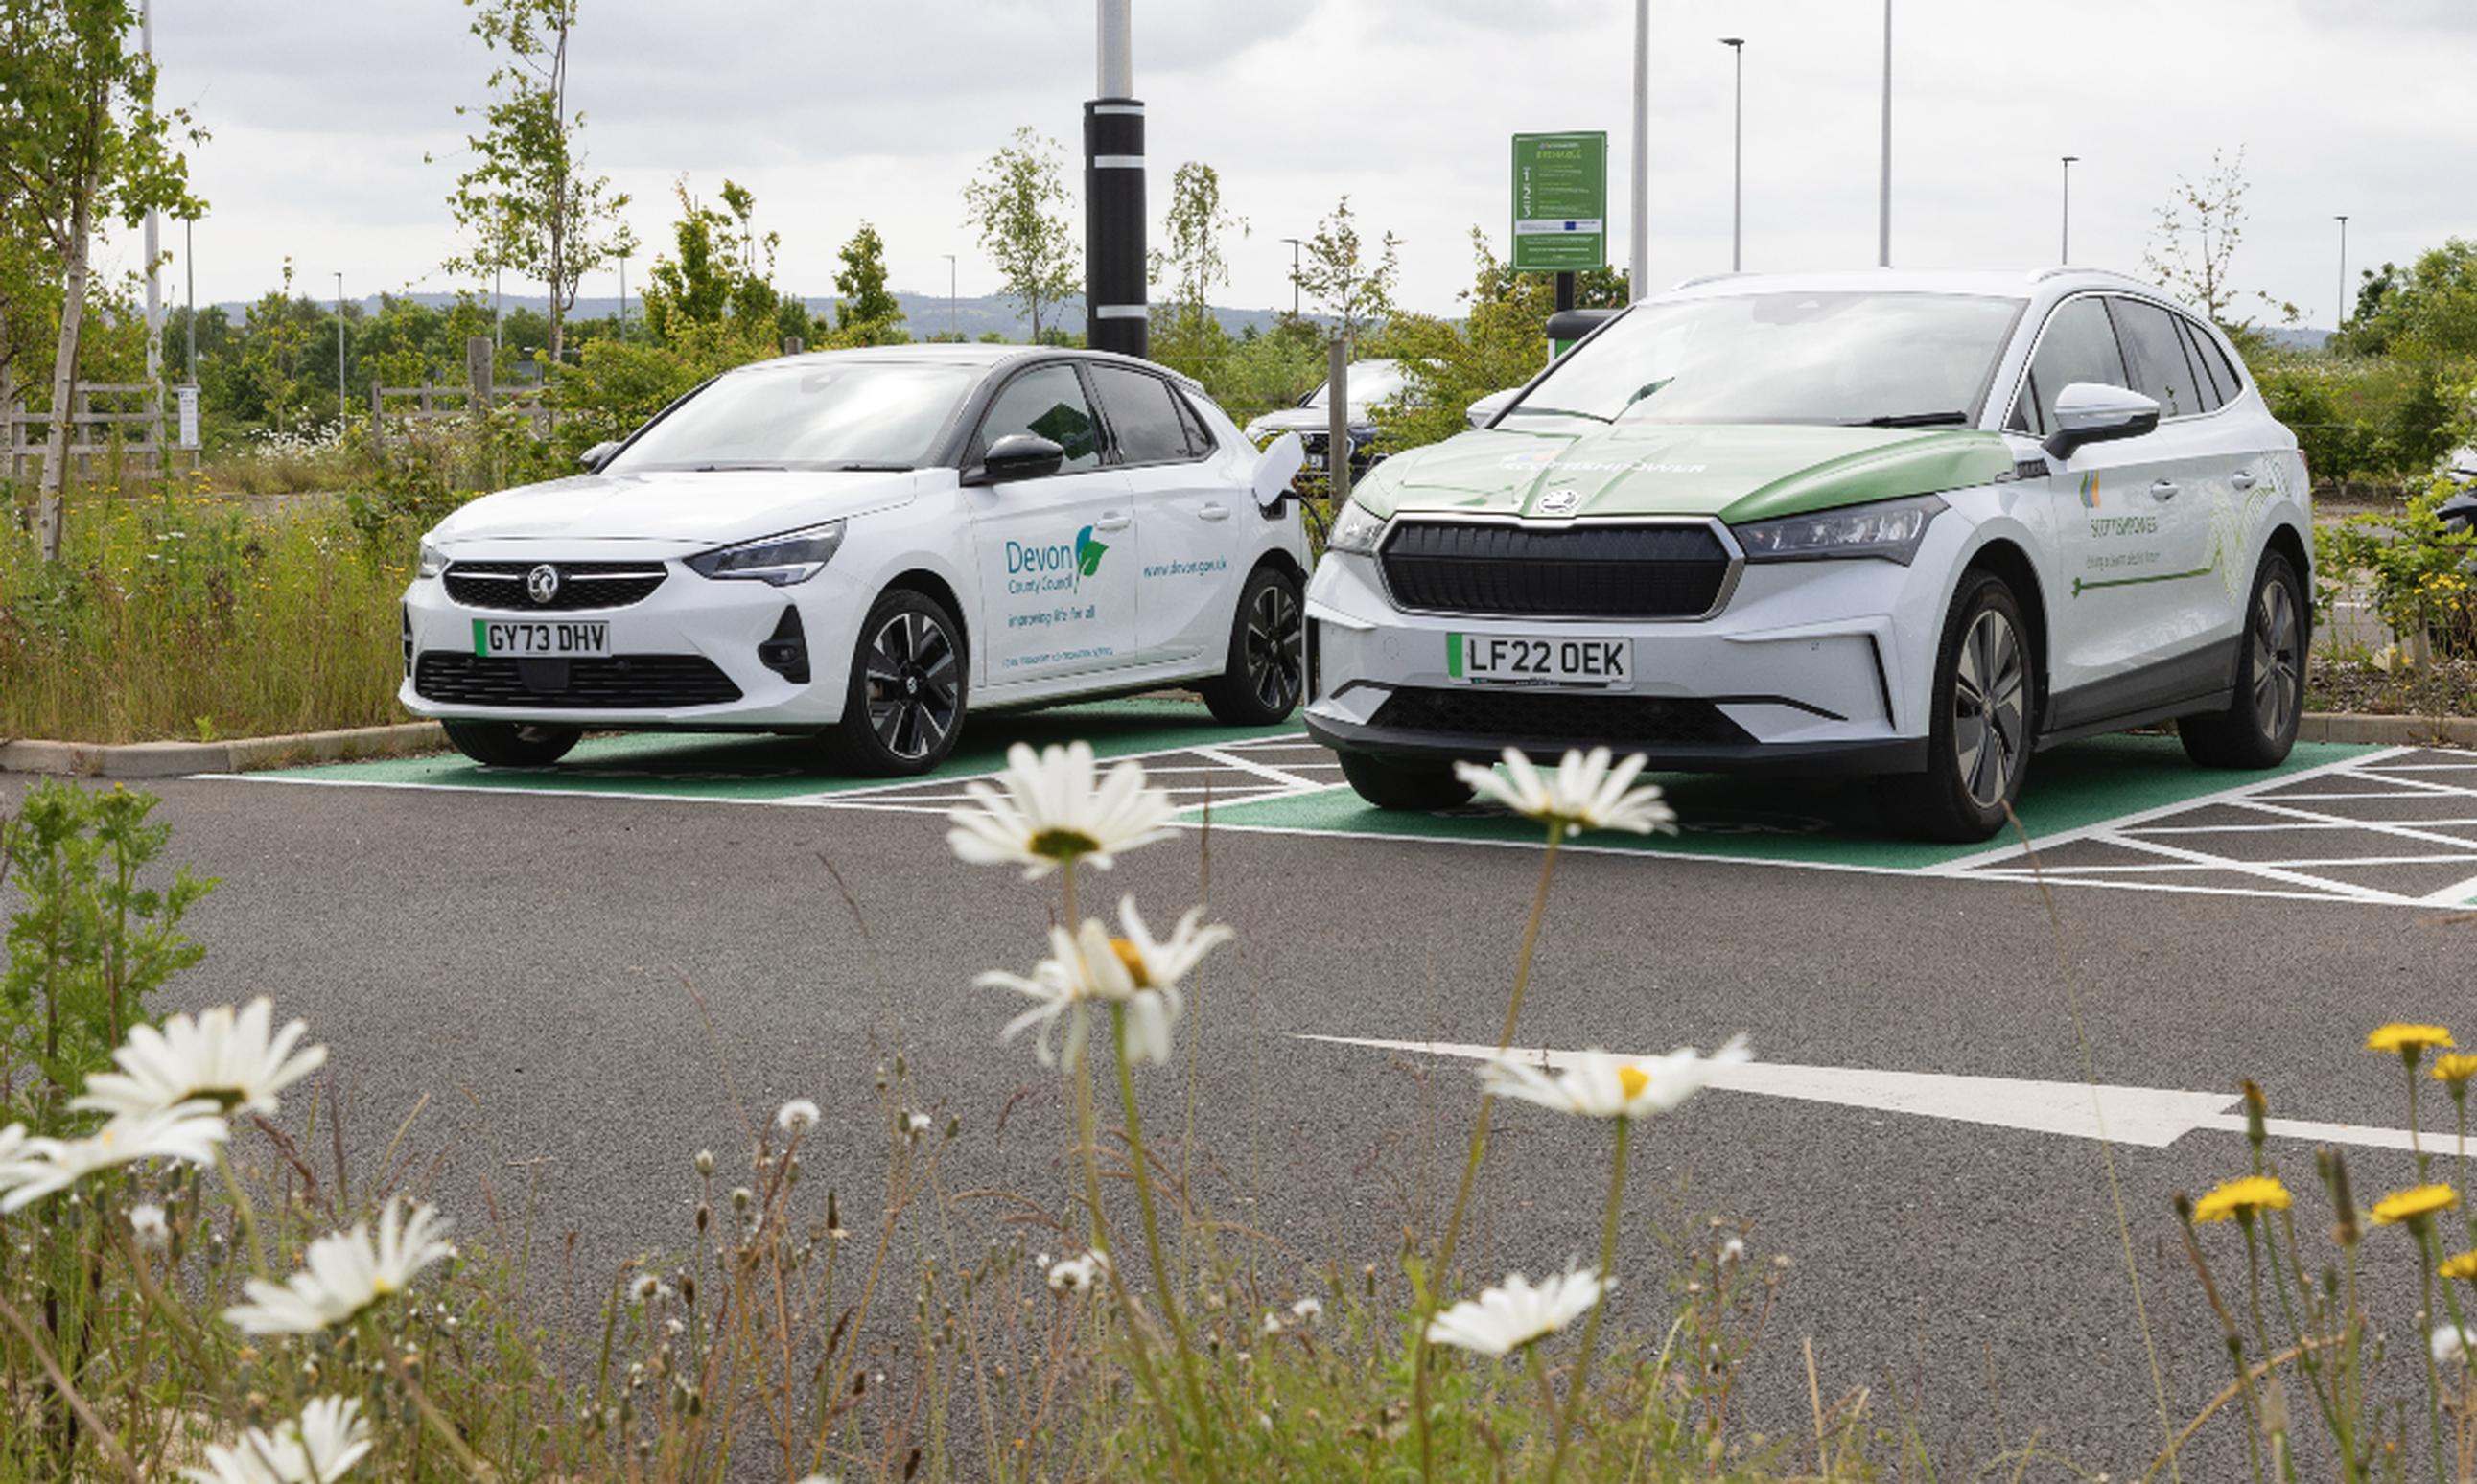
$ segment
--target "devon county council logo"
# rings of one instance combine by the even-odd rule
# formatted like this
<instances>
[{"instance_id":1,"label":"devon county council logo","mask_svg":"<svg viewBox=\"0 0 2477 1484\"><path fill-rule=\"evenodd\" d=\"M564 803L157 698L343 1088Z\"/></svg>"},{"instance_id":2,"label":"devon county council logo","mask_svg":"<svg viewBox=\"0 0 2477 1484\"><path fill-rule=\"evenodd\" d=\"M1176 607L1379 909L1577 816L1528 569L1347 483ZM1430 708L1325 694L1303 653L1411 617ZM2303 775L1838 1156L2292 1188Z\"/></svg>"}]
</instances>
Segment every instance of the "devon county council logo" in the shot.
<instances>
[{"instance_id":1,"label":"devon county council logo","mask_svg":"<svg viewBox=\"0 0 2477 1484\"><path fill-rule=\"evenodd\" d=\"M1095 576L1102 557L1109 547L1093 538L1093 527L1086 526L1078 531L1075 540L1077 569L1080 576Z\"/></svg>"},{"instance_id":2,"label":"devon county council logo","mask_svg":"<svg viewBox=\"0 0 2477 1484\"><path fill-rule=\"evenodd\" d=\"M2085 474L2079 485L2079 496L2086 508L2096 509L2100 505L2100 494L2099 476L2095 470Z\"/></svg>"}]
</instances>

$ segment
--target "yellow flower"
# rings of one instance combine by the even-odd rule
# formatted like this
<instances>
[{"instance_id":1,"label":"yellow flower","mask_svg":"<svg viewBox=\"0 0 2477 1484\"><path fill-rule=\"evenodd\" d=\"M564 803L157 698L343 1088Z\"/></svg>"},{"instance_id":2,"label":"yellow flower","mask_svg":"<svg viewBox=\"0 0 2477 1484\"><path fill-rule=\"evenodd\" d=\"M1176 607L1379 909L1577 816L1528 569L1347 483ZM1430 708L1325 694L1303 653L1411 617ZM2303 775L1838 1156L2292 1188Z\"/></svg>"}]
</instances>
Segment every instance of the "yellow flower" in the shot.
<instances>
[{"instance_id":1,"label":"yellow flower","mask_svg":"<svg viewBox=\"0 0 2477 1484\"><path fill-rule=\"evenodd\" d=\"M2265 1176L2246 1176L2223 1182L2196 1202L2193 1209L2193 1220L2198 1223L2223 1222L2235 1218L2248 1219L2259 1210L2286 1210L2291 1203L2290 1194L2277 1178Z\"/></svg>"},{"instance_id":2,"label":"yellow flower","mask_svg":"<svg viewBox=\"0 0 2477 1484\"><path fill-rule=\"evenodd\" d=\"M2477 1280L2477 1249L2461 1252L2443 1260L2439 1270L2443 1277Z\"/></svg>"},{"instance_id":3,"label":"yellow flower","mask_svg":"<svg viewBox=\"0 0 2477 1484\"><path fill-rule=\"evenodd\" d=\"M2408 1224L2414 1226L2421 1224L2434 1213L2453 1207L2458 1203L2458 1195L2451 1186L2440 1184L2424 1184L2391 1194L2376 1203L2371 1212L2372 1223L2376 1225Z\"/></svg>"},{"instance_id":4,"label":"yellow flower","mask_svg":"<svg viewBox=\"0 0 2477 1484\"><path fill-rule=\"evenodd\" d=\"M2380 1026L2368 1034L2365 1044L2367 1049L2382 1051L2394 1051L2411 1060L2416 1059L2426 1049L2452 1049L2457 1045L2448 1029L2435 1025L2394 1022Z\"/></svg>"},{"instance_id":5,"label":"yellow flower","mask_svg":"<svg viewBox=\"0 0 2477 1484\"><path fill-rule=\"evenodd\" d=\"M2453 1052L2439 1056L2431 1069L2433 1078L2451 1084L2456 1090L2464 1086L2473 1076L2477 1076L2477 1054Z\"/></svg>"}]
</instances>

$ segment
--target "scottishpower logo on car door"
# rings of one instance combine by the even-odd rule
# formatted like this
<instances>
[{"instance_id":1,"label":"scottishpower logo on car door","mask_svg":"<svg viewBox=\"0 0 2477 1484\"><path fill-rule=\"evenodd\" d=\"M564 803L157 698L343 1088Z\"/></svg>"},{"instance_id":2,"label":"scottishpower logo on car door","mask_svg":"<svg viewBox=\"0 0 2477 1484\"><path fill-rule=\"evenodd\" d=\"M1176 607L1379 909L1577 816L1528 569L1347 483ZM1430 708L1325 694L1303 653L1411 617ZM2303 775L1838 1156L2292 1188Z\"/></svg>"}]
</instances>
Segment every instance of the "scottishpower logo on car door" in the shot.
<instances>
[{"instance_id":1,"label":"scottishpower logo on car door","mask_svg":"<svg viewBox=\"0 0 2477 1484\"><path fill-rule=\"evenodd\" d=\"M1073 542L1032 547L1011 539L1004 543L1010 594L1016 596L1076 591L1083 577L1096 576L1108 546L1094 538L1092 527L1088 525L1077 531Z\"/></svg>"}]
</instances>

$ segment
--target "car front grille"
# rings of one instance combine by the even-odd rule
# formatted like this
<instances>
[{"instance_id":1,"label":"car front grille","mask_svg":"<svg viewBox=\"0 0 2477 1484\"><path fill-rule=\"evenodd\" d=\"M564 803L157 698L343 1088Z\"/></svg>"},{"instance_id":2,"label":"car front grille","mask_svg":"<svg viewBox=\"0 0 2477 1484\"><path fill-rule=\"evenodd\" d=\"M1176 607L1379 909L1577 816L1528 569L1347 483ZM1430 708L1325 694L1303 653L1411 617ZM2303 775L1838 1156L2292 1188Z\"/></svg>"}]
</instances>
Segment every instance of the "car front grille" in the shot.
<instances>
[{"instance_id":1,"label":"car front grille","mask_svg":"<svg viewBox=\"0 0 2477 1484\"><path fill-rule=\"evenodd\" d=\"M1474 687L1428 688L1397 688L1371 718L1374 728L1500 741L1564 742L1587 738L1621 753L1640 747L1747 744L1752 737L1708 701L1686 698L1562 693L1524 688L1496 690Z\"/></svg>"},{"instance_id":2,"label":"car front grille","mask_svg":"<svg viewBox=\"0 0 2477 1484\"><path fill-rule=\"evenodd\" d=\"M1630 525L1587 523L1546 529L1497 523L1398 521L1380 553L1386 580L1393 600L1405 609L1489 615L1595 619L1687 619L1707 615L1719 603L1731 572L1731 553L1709 525L1700 523Z\"/></svg>"},{"instance_id":3,"label":"car front grille","mask_svg":"<svg viewBox=\"0 0 2477 1484\"><path fill-rule=\"evenodd\" d=\"M664 582L667 569L658 560L534 562L516 561L456 561L449 566L443 580L451 599L469 607L515 611L563 611L622 607L643 601ZM536 603L530 595L529 576L537 567L550 565L560 577L559 588L549 603Z\"/></svg>"},{"instance_id":4,"label":"car front grille","mask_svg":"<svg viewBox=\"0 0 2477 1484\"><path fill-rule=\"evenodd\" d=\"M531 709L665 709L728 704L742 699L740 689L712 661L697 655L642 655L573 659L523 659L502 656L480 656L454 651L423 651L414 670L414 692L426 701L442 704Z\"/></svg>"}]
</instances>

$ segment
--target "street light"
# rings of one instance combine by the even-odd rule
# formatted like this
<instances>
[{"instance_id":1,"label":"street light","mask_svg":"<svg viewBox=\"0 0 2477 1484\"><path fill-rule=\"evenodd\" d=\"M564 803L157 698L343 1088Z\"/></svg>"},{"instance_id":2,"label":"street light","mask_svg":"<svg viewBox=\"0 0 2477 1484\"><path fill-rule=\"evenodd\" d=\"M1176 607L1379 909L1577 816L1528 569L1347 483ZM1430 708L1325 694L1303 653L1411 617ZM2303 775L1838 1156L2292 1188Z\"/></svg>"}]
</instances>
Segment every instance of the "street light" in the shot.
<instances>
[{"instance_id":1,"label":"street light","mask_svg":"<svg viewBox=\"0 0 2477 1484\"><path fill-rule=\"evenodd\" d=\"M1735 68L1735 87L1734 118L1732 272L1742 271L1742 59L1745 42L1743 37L1721 37L1719 43L1732 49Z\"/></svg>"},{"instance_id":2,"label":"street light","mask_svg":"<svg viewBox=\"0 0 2477 1484\"><path fill-rule=\"evenodd\" d=\"M943 254L950 266L950 289L949 296L950 317L950 333L958 341L962 338L960 334L957 306L957 254Z\"/></svg>"},{"instance_id":3,"label":"street light","mask_svg":"<svg viewBox=\"0 0 2477 1484\"><path fill-rule=\"evenodd\" d=\"M1628 303L1639 302L1648 292L1648 227L1647 168L1649 92L1649 0L1636 0L1633 53L1634 87L1630 169L1630 229Z\"/></svg>"},{"instance_id":4,"label":"street light","mask_svg":"<svg viewBox=\"0 0 2477 1484\"><path fill-rule=\"evenodd\" d=\"M1879 198L1879 266L1890 266L1890 234L1892 111L1891 85L1892 67L1892 0L1884 0L1884 56L1882 96L1882 133Z\"/></svg>"},{"instance_id":5,"label":"street light","mask_svg":"<svg viewBox=\"0 0 2477 1484\"><path fill-rule=\"evenodd\" d=\"M1303 240L1293 237L1286 237L1279 240L1293 246L1293 270L1291 275L1293 289L1293 322L1300 318L1300 252Z\"/></svg>"},{"instance_id":6,"label":"street light","mask_svg":"<svg viewBox=\"0 0 2477 1484\"><path fill-rule=\"evenodd\" d=\"M2335 312L2335 332L2344 324L2347 314L2346 227L2349 217L2345 214L2339 214L2335 217L2339 229L2339 305Z\"/></svg>"},{"instance_id":7,"label":"street light","mask_svg":"<svg viewBox=\"0 0 2477 1484\"><path fill-rule=\"evenodd\" d=\"M2063 190L2062 232L2060 247L2060 263L2069 263L2069 172L2071 164L2077 161L2079 157L2065 155L2061 157L2063 171Z\"/></svg>"},{"instance_id":8,"label":"street light","mask_svg":"<svg viewBox=\"0 0 2477 1484\"><path fill-rule=\"evenodd\" d=\"M339 270L334 274L337 284L337 304L338 361L338 422L344 421L348 414L345 367L346 340L344 314L343 275Z\"/></svg>"}]
</instances>

